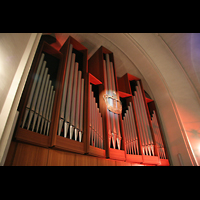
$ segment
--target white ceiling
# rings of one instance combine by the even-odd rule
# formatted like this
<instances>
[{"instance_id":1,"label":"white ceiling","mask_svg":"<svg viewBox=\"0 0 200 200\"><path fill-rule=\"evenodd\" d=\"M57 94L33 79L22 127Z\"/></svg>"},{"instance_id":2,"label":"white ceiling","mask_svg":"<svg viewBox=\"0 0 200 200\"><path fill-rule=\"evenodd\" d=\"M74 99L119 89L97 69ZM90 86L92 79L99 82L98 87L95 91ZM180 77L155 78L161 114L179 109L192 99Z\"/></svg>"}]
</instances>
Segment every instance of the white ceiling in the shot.
<instances>
[{"instance_id":1,"label":"white ceiling","mask_svg":"<svg viewBox=\"0 0 200 200\"><path fill-rule=\"evenodd\" d=\"M181 66L182 67L197 91L199 96L200 96L200 49L200 34L198 33L159 33L159 35L164 41L179 62Z\"/></svg>"}]
</instances>

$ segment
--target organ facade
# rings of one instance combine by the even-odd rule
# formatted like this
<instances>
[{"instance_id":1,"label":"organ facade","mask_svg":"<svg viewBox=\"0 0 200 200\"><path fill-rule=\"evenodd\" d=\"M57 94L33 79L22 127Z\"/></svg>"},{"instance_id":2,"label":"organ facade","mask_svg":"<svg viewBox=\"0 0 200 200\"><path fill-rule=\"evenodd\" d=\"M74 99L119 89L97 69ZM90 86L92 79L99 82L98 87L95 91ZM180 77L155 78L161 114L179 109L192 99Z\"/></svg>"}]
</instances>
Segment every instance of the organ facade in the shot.
<instances>
[{"instance_id":1,"label":"organ facade","mask_svg":"<svg viewBox=\"0 0 200 200\"><path fill-rule=\"evenodd\" d=\"M12 158L10 162L6 161L6 165L109 165L108 162L120 163L126 165L157 165L162 166L169 165L168 156L158 115L154 101L146 97L141 80L133 75L125 74L122 78L117 79L113 52L102 46L93 54L89 60L87 59L88 52L87 48L70 36L58 51L45 41L41 39L36 52L18 108L19 115L16 125L12 143L13 149L9 151L8 157ZM30 155L34 154L30 161L23 159L24 155Z\"/></svg>"}]
</instances>

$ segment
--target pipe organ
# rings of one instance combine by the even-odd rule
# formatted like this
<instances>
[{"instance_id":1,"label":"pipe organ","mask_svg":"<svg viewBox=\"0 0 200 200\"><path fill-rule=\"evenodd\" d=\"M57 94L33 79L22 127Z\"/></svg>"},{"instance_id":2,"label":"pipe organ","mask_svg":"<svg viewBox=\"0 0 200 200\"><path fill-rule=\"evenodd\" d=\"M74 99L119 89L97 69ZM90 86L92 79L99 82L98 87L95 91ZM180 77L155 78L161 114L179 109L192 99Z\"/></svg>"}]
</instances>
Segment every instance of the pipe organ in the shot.
<instances>
[{"instance_id":1,"label":"pipe organ","mask_svg":"<svg viewBox=\"0 0 200 200\"><path fill-rule=\"evenodd\" d=\"M48 148L100 157L104 159L112 159L147 165L169 165L168 158L161 128L155 104L151 99L146 98L141 80L133 75L125 74L122 78L117 79L113 53L109 50L102 46L88 59L88 52L87 48L70 36L62 46L60 50L54 48L42 39L39 44L32 64L22 96L18 107L19 115L14 136L16 140Z\"/></svg>"},{"instance_id":2,"label":"pipe organ","mask_svg":"<svg viewBox=\"0 0 200 200\"><path fill-rule=\"evenodd\" d=\"M150 126L147 116L147 113L145 107L141 89L140 83L141 82L137 81L136 91L134 91L134 100L136 111L137 116L138 120L139 131L141 134L142 151L144 155L154 156L154 149L153 145L154 145L151 133Z\"/></svg>"},{"instance_id":3,"label":"pipe organ","mask_svg":"<svg viewBox=\"0 0 200 200\"><path fill-rule=\"evenodd\" d=\"M127 109L125 115L123 119L123 123L125 139L126 149L126 153L129 154L139 155L139 147L137 133L135 125L134 115L133 114L133 110L131 102L129 102L128 111Z\"/></svg>"},{"instance_id":4,"label":"pipe organ","mask_svg":"<svg viewBox=\"0 0 200 200\"><path fill-rule=\"evenodd\" d=\"M45 55L43 52L38 66L35 76L28 101L26 107L26 108L21 127L44 135L48 135L49 134L49 130L51 119L53 104L55 93L54 87L52 84L52 80L50 80L50 76L48 73L48 69L49 68L45 67L47 63L44 59Z\"/></svg>"},{"instance_id":5,"label":"pipe organ","mask_svg":"<svg viewBox=\"0 0 200 200\"><path fill-rule=\"evenodd\" d=\"M121 145L121 136L119 124L119 118L118 113L113 112L111 109L112 108L116 108L115 111L118 107L117 99L111 97L117 97L116 94L116 87L114 79L113 64L109 59L109 54L105 54L105 60L103 60L104 72L104 85L106 92L104 99L107 104L108 109L107 110L108 124L109 130L108 135L109 133L109 147L111 147L112 146L115 150L115 148L120 149Z\"/></svg>"},{"instance_id":6,"label":"pipe organ","mask_svg":"<svg viewBox=\"0 0 200 200\"><path fill-rule=\"evenodd\" d=\"M76 142L79 135L79 142L83 141L82 140L83 126L83 116L84 84L84 79L80 77L82 77L82 71L78 70L79 66L79 62L75 62L76 53L72 53L73 46L71 43L69 46L69 50L66 68L62 98L61 104L60 115L58 133L59 137L61 135L61 131L64 132L63 135L66 138L68 135L71 140L73 137Z\"/></svg>"},{"instance_id":7,"label":"pipe organ","mask_svg":"<svg viewBox=\"0 0 200 200\"><path fill-rule=\"evenodd\" d=\"M94 96L94 92L92 90L92 84L90 84L90 125L89 129L90 137L90 145L103 149L103 130L102 117L96 102L96 100Z\"/></svg>"}]
</instances>

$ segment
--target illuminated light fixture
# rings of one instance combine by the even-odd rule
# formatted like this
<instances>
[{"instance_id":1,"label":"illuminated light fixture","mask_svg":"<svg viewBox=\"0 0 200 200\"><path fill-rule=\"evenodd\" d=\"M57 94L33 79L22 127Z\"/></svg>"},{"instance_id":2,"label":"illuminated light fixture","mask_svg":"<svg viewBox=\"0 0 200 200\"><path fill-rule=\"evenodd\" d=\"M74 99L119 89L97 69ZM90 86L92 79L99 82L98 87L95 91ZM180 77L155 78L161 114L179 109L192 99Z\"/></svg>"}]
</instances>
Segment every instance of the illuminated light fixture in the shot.
<instances>
[{"instance_id":1,"label":"illuminated light fixture","mask_svg":"<svg viewBox=\"0 0 200 200\"><path fill-rule=\"evenodd\" d=\"M107 94L105 94L104 93L103 98L105 101L106 105L108 109L109 110L114 113L119 114L121 114L122 110L122 104L120 100L118 99L117 98L116 94L114 91L112 96L111 96Z\"/></svg>"}]
</instances>

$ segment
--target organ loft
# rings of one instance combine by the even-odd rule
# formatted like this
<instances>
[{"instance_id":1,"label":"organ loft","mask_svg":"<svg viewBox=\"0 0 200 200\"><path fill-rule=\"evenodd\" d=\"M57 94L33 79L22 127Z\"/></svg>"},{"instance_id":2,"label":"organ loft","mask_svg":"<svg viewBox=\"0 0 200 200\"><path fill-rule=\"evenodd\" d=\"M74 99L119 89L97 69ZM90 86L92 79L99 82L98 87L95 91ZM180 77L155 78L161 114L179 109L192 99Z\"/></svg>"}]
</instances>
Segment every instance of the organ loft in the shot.
<instances>
[{"instance_id":1,"label":"organ loft","mask_svg":"<svg viewBox=\"0 0 200 200\"><path fill-rule=\"evenodd\" d=\"M127 73L120 78L117 78L114 53L102 46L88 59L88 49L70 35L58 51L42 37L36 51L17 110L18 114L11 144L6 160L5 165L20 166L28 165L41 166L56 166L60 165L69 166L113 166L117 165L132 166L168 166L170 165L163 133L154 101L145 93L141 79L131 74Z\"/></svg>"}]
</instances>

